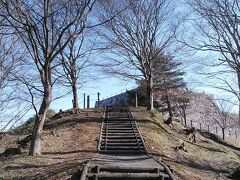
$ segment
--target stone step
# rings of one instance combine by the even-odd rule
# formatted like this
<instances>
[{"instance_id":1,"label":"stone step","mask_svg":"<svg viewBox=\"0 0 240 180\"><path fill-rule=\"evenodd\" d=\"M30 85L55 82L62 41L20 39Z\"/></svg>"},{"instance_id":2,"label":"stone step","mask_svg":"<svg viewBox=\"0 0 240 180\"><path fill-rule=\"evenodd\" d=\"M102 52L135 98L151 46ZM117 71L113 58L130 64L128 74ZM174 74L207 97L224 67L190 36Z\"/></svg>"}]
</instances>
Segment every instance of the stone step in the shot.
<instances>
[{"instance_id":1,"label":"stone step","mask_svg":"<svg viewBox=\"0 0 240 180\"><path fill-rule=\"evenodd\" d=\"M104 133L101 135L106 136L106 135L109 136L133 136L138 133L133 134L135 133L134 132L128 133L113 133L107 132L109 133Z\"/></svg>"},{"instance_id":2,"label":"stone step","mask_svg":"<svg viewBox=\"0 0 240 180\"><path fill-rule=\"evenodd\" d=\"M105 127L109 126L107 127L112 126L118 126L116 127L121 126L127 126L132 127L132 126L136 127L136 125L134 124L123 124L119 123L121 124L103 124L103 127Z\"/></svg>"},{"instance_id":3,"label":"stone step","mask_svg":"<svg viewBox=\"0 0 240 180\"><path fill-rule=\"evenodd\" d=\"M130 124L114 124L116 125L108 124L109 125L105 124L104 123L103 128L108 127L130 127L128 128L137 127L133 124L134 125Z\"/></svg>"},{"instance_id":4,"label":"stone step","mask_svg":"<svg viewBox=\"0 0 240 180\"><path fill-rule=\"evenodd\" d=\"M111 130L107 129L109 130L103 130L102 133L107 133L105 132L110 133L135 133L133 132L137 133L137 131L131 130Z\"/></svg>"},{"instance_id":5,"label":"stone step","mask_svg":"<svg viewBox=\"0 0 240 180\"><path fill-rule=\"evenodd\" d=\"M134 123L135 121L129 119L119 120L121 119L109 120L110 119L102 121L105 123Z\"/></svg>"},{"instance_id":6,"label":"stone step","mask_svg":"<svg viewBox=\"0 0 240 180\"><path fill-rule=\"evenodd\" d=\"M115 125L113 126L122 125L127 125L131 126L132 125L136 125L133 123L113 123L115 124L111 123L106 123L102 124L105 126L106 125Z\"/></svg>"},{"instance_id":7,"label":"stone step","mask_svg":"<svg viewBox=\"0 0 240 180\"><path fill-rule=\"evenodd\" d=\"M105 146L102 146L101 145L100 150L106 150L104 149L109 150L143 150L143 147L139 146L141 147L135 146L108 146L108 144L105 148Z\"/></svg>"},{"instance_id":8,"label":"stone step","mask_svg":"<svg viewBox=\"0 0 240 180\"><path fill-rule=\"evenodd\" d=\"M108 129L112 130L117 129L130 130L134 130L132 129L137 130L136 127L128 126L109 126L107 127L103 127L103 130L110 130Z\"/></svg>"},{"instance_id":9,"label":"stone step","mask_svg":"<svg viewBox=\"0 0 240 180\"><path fill-rule=\"evenodd\" d=\"M127 126L131 127L136 125L134 124L126 124L128 123L124 124L120 123L121 124L103 124L103 127L105 127L109 126L107 127L112 126Z\"/></svg>"},{"instance_id":10,"label":"stone step","mask_svg":"<svg viewBox=\"0 0 240 180\"><path fill-rule=\"evenodd\" d=\"M107 130L108 133L130 133L134 132L134 130ZM106 133L106 130L101 131L104 133ZM137 133L136 130L135 132Z\"/></svg>"},{"instance_id":11,"label":"stone step","mask_svg":"<svg viewBox=\"0 0 240 180\"><path fill-rule=\"evenodd\" d=\"M169 179L169 176L163 173L110 173L102 172L104 173L100 173L96 175L95 176L99 177L96 179L103 180L130 180L134 179L139 180L148 180L163 179ZM90 177L94 175L89 175Z\"/></svg>"},{"instance_id":12,"label":"stone step","mask_svg":"<svg viewBox=\"0 0 240 180\"><path fill-rule=\"evenodd\" d=\"M143 153L145 152L144 147L144 143L141 138L136 123L132 118L130 113L127 107L124 107L119 113L118 111L120 110L115 108L117 107L114 107L110 109L108 107L106 110L106 118L103 123L101 137L100 148L100 152L107 153L122 154L122 153L126 155L127 154L131 153L136 154ZM106 152L105 148L107 148Z\"/></svg>"},{"instance_id":13,"label":"stone step","mask_svg":"<svg viewBox=\"0 0 240 180\"><path fill-rule=\"evenodd\" d=\"M107 133L103 132L102 135L105 136L138 136L138 133L130 132L126 133L128 132L121 132L117 133L115 132L111 133L113 132L109 132Z\"/></svg>"},{"instance_id":14,"label":"stone step","mask_svg":"<svg viewBox=\"0 0 240 180\"><path fill-rule=\"evenodd\" d=\"M112 128L108 128L108 130L136 130L137 132L137 129L135 128L124 128L114 127L110 127Z\"/></svg>"},{"instance_id":15,"label":"stone step","mask_svg":"<svg viewBox=\"0 0 240 180\"><path fill-rule=\"evenodd\" d=\"M132 136L107 136L107 139L135 139L140 137ZM103 134L102 139L106 139L106 136L104 135Z\"/></svg>"},{"instance_id":16,"label":"stone step","mask_svg":"<svg viewBox=\"0 0 240 180\"><path fill-rule=\"evenodd\" d=\"M107 132L105 131L109 132L113 131L111 132L118 132L116 131L124 132L122 131L126 132L130 131L131 132L137 132L137 129L127 128L114 128L110 127L112 128L106 128L101 131L103 132Z\"/></svg>"},{"instance_id":17,"label":"stone step","mask_svg":"<svg viewBox=\"0 0 240 180\"><path fill-rule=\"evenodd\" d=\"M146 154L147 153L143 150L101 150L98 152L106 154L120 154L127 155L138 154L138 155L142 154Z\"/></svg>"},{"instance_id":18,"label":"stone step","mask_svg":"<svg viewBox=\"0 0 240 180\"><path fill-rule=\"evenodd\" d=\"M107 140L107 143L133 143L137 142L137 139L114 139L110 140ZM105 139L104 138L101 142L101 143L105 143ZM140 138L139 141L140 143Z\"/></svg>"},{"instance_id":19,"label":"stone step","mask_svg":"<svg viewBox=\"0 0 240 180\"><path fill-rule=\"evenodd\" d=\"M134 121L132 120L131 120L127 117L109 117L108 119L104 120L104 122L108 121L109 122L120 122L123 121L121 122L130 121Z\"/></svg>"},{"instance_id":20,"label":"stone step","mask_svg":"<svg viewBox=\"0 0 240 180\"><path fill-rule=\"evenodd\" d=\"M100 167L100 171L117 172L133 173L137 173L142 172L142 173L146 172L151 173L157 173L162 172L164 171L164 167L163 166L153 167L134 166L121 166L117 165L119 166L113 165L103 165L101 166Z\"/></svg>"},{"instance_id":21,"label":"stone step","mask_svg":"<svg viewBox=\"0 0 240 180\"><path fill-rule=\"evenodd\" d=\"M111 143L107 142L108 147L109 146L133 146L144 145L140 142L141 143L127 143L129 142L125 143ZM105 142L103 143L102 141L101 145L104 146L106 143Z\"/></svg>"},{"instance_id":22,"label":"stone step","mask_svg":"<svg viewBox=\"0 0 240 180\"><path fill-rule=\"evenodd\" d=\"M114 122L112 123L117 122L134 122L134 120L132 119L130 119L126 117L120 117L118 118L114 117L116 118L111 118L103 120L105 122Z\"/></svg>"},{"instance_id":23,"label":"stone step","mask_svg":"<svg viewBox=\"0 0 240 180\"><path fill-rule=\"evenodd\" d=\"M113 120L109 119L108 120L104 120L103 122L110 123L134 123L134 121L129 119L120 120L118 119Z\"/></svg>"},{"instance_id":24,"label":"stone step","mask_svg":"<svg viewBox=\"0 0 240 180\"><path fill-rule=\"evenodd\" d=\"M127 118L123 120L119 120L119 118L118 118L114 120L105 120L102 122L107 123L132 123L130 122L134 123L134 121L130 120Z\"/></svg>"}]
</instances>

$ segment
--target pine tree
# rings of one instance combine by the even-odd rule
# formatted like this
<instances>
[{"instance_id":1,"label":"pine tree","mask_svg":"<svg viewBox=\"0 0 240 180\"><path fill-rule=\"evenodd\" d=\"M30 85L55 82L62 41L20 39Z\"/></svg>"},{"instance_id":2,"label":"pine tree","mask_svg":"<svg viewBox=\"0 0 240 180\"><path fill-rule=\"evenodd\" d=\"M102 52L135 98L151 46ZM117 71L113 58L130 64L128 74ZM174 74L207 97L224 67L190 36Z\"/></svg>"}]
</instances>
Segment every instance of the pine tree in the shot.
<instances>
[{"instance_id":1,"label":"pine tree","mask_svg":"<svg viewBox=\"0 0 240 180\"><path fill-rule=\"evenodd\" d=\"M179 67L182 65L182 62L176 61L173 57L160 54L155 57L153 65L154 72L154 76L153 80L154 86L155 91L160 91L162 95L162 101L167 105L167 109L169 113L169 117L167 121L166 120L166 124L172 124L173 110L171 96L174 90L185 87L186 85L183 80L183 75L186 73L181 71Z\"/></svg>"}]
</instances>

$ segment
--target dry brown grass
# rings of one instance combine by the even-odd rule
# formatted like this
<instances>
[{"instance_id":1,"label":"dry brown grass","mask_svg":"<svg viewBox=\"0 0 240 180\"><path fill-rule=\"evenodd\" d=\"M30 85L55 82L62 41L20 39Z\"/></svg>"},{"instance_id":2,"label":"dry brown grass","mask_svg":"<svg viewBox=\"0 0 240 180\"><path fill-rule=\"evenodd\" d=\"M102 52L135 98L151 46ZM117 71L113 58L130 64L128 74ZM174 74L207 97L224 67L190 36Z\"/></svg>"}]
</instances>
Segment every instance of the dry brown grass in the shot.
<instances>
[{"instance_id":1,"label":"dry brown grass","mask_svg":"<svg viewBox=\"0 0 240 180\"><path fill-rule=\"evenodd\" d=\"M83 162L96 156L97 139L100 132L101 118L102 111L90 110L86 110L82 113L77 115L73 115L54 120L49 120L46 124L42 137L42 155L38 157L31 157L27 156L27 150L24 150L22 155L18 155L7 158L2 158L0 162L0 179L38 179L66 179L71 177L76 172ZM19 139L23 139L27 135L8 135L1 140L0 149L1 154L7 147L17 147L16 141Z\"/></svg>"},{"instance_id":2,"label":"dry brown grass","mask_svg":"<svg viewBox=\"0 0 240 180\"><path fill-rule=\"evenodd\" d=\"M51 120L47 121L42 138L43 142L42 156L36 157L31 157L27 156L27 150L25 150L23 155L19 155L7 158L1 158L0 163L0 179L19 179L23 178L28 179L66 179L72 177L84 161L89 160L96 157L97 139L99 135L101 122L102 110L91 109L83 111L80 114L65 116L59 119ZM132 108L134 114L140 126L140 130L146 142L148 150L153 154L161 156L165 163L174 168L177 178L189 180L196 179L225 179L230 169L240 165L240 152L230 147L224 146L198 134L197 144L190 143L183 131L183 126L179 123L175 122L174 130L163 123L163 116L156 112L147 112L145 108L139 108ZM17 147L16 141L25 137L26 135L8 135L0 141L0 153L4 151L6 147ZM181 139L186 145L187 153L181 150L175 151L174 147L178 144ZM229 139L235 143L240 140L233 139Z\"/></svg>"},{"instance_id":3,"label":"dry brown grass","mask_svg":"<svg viewBox=\"0 0 240 180\"><path fill-rule=\"evenodd\" d=\"M188 139L183 130L185 128L179 123L174 121L174 128L172 129L168 126L163 123L164 117L156 112L151 112L143 111L143 109L140 113L138 109L133 109L134 116L139 117L138 122L140 126L140 130L144 138L148 149L151 153L156 155L160 155L166 164L171 165L175 170L176 175L178 179L192 180L193 179L210 179L208 180L217 179L228 179L227 176L230 172L229 171L240 165L240 152L233 148L222 145L210 139L205 138L198 133L197 143L191 143ZM174 149L180 142L184 142L188 152L180 150L176 151ZM239 138L234 140L239 142Z\"/></svg>"},{"instance_id":4,"label":"dry brown grass","mask_svg":"<svg viewBox=\"0 0 240 180\"><path fill-rule=\"evenodd\" d=\"M240 148L240 137L236 138L232 137L225 137L226 141L230 143L235 145L235 146Z\"/></svg>"}]
</instances>

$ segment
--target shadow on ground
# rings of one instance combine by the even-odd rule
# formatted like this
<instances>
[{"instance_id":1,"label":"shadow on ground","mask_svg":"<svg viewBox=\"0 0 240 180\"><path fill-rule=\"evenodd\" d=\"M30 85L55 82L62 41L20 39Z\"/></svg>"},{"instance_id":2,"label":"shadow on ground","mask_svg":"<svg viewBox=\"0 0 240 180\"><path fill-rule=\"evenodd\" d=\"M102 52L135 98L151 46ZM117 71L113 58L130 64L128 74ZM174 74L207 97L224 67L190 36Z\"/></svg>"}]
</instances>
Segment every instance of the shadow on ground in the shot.
<instances>
[{"instance_id":1,"label":"shadow on ground","mask_svg":"<svg viewBox=\"0 0 240 180\"><path fill-rule=\"evenodd\" d=\"M49 122L45 125L44 126L44 130L48 130L55 129L61 127L67 127L72 126L79 123L90 122L100 122L103 120L100 118L90 118L92 117L86 118L81 118L75 117L71 119L60 119L59 121L57 120L52 121L54 122Z\"/></svg>"},{"instance_id":2,"label":"shadow on ground","mask_svg":"<svg viewBox=\"0 0 240 180\"><path fill-rule=\"evenodd\" d=\"M96 150L97 151L89 150L76 150L72 151L65 151L51 152L44 152L41 154L46 155L50 155L48 154L53 155L62 155L69 154L80 153L84 153L82 152L87 153L95 153L98 151Z\"/></svg>"},{"instance_id":3,"label":"shadow on ground","mask_svg":"<svg viewBox=\"0 0 240 180\"><path fill-rule=\"evenodd\" d=\"M183 166L187 166L191 168L194 168L205 171L211 171L217 174L222 173L226 173L226 174L230 173L229 171L222 169L217 168L219 167L214 167L209 165L205 163L206 164L202 164L196 161L192 160L179 161L174 160L174 159L169 158L164 161L171 162L183 165Z\"/></svg>"},{"instance_id":4,"label":"shadow on ground","mask_svg":"<svg viewBox=\"0 0 240 180\"><path fill-rule=\"evenodd\" d=\"M47 163L36 164L30 163L20 163L16 165L10 165L5 167L4 170L9 172L14 171L19 171L24 170L30 172L26 175L22 175L15 178L22 180L41 179L79 179L80 171L81 167L84 162L83 161L89 160L92 158L91 155L95 151L83 150L75 150L77 151L57 152L43 152L42 158L51 159L57 159L62 162L49 163L48 165L48 160L46 161ZM64 156L66 155L70 155L74 153L79 153L79 156L74 155L74 157ZM60 155L62 156L57 156Z\"/></svg>"},{"instance_id":5,"label":"shadow on ground","mask_svg":"<svg viewBox=\"0 0 240 180\"><path fill-rule=\"evenodd\" d=\"M212 140L217 143L225 146L234 150L240 151L240 148L233 145L225 141L224 141L216 135L209 132L204 131L199 133L201 134L201 135Z\"/></svg>"}]
</instances>

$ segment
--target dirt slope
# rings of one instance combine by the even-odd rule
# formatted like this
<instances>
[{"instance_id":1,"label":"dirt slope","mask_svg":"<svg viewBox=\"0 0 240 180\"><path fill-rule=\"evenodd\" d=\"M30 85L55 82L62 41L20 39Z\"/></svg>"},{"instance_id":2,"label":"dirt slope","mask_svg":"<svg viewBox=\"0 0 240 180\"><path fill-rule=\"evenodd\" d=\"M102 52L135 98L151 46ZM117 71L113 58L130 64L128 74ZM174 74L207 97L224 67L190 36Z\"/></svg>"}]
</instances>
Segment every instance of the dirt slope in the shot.
<instances>
[{"instance_id":1,"label":"dirt slope","mask_svg":"<svg viewBox=\"0 0 240 180\"><path fill-rule=\"evenodd\" d=\"M184 127L179 123L174 121L174 126L175 127L171 128L163 123L164 116L159 115L161 114L156 112L150 113L142 109L137 109L133 108L133 113L138 122L140 126L140 130L145 139L148 149L152 154L159 154L162 158L166 164L171 165L171 167L175 169L175 172L178 179L184 179L188 180L199 179L210 179L208 180L217 179L228 179L227 176L240 165L240 139L235 139L237 146L234 146L229 143L223 145L208 138L203 137L199 131L197 134L197 143L189 143L188 138L183 131ZM184 142L186 147L187 152L180 150L173 150L180 142Z\"/></svg>"},{"instance_id":2,"label":"dirt slope","mask_svg":"<svg viewBox=\"0 0 240 180\"><path fill-rule=\"evenodd\" d=\"M83 111L76 115L71 114L55 119L47 121L42 138L43 142L43 155L39 157L27 157L27 149L22 151L24 154L6 158L2 157L0 160L0 179L66 179L74 177L74 173L76 173L83 162L86 160L96 159L97 140L99 135L103 110L90 109ZM150 154L157 156L161 156L165 163L170 165L175 169L175 173L178 179L184 179L188 180L197 179L227 179L227 176L235 167L240 166L240 151L239 147L228 144L223 145L203 136L198 133L197 144L190 143L187 138L182 129L185 128L180 124L176 122L173 130L163 123L163 118L159 113L153 112L148 112L143 108L132 108L134 114L139 124L141 132L146 142ZM17 147L16 141L28 135L6 135L0 142L0 154L8 147ZM185 142L187 153L181 150L175 151L174 147L181 141ZM236 142L240 144L238 139Z\"/></svg>"},{"instance_id":3,"label":"dirt slope","mask_svg":"<svg viewBox=\"0 0 240 180\"><path fill-rule=\"evenodd\" d=\"M42 137L43 143L42 156L38 157L31 157L27 156L27 149L23 150L23 154L0 159L0 179L66 179L72 177L73 173L77 171L83 162L92 158L95 156L97 141L100 131L102 109L98 110L86 110L79 113L81 114L64 116L61 118L53 120L49 120L46 124ZM17 147L16 141L22 139L28 135L6 135L0 142L0 154L8 147Z\"/></svg>"}]
</instances>

